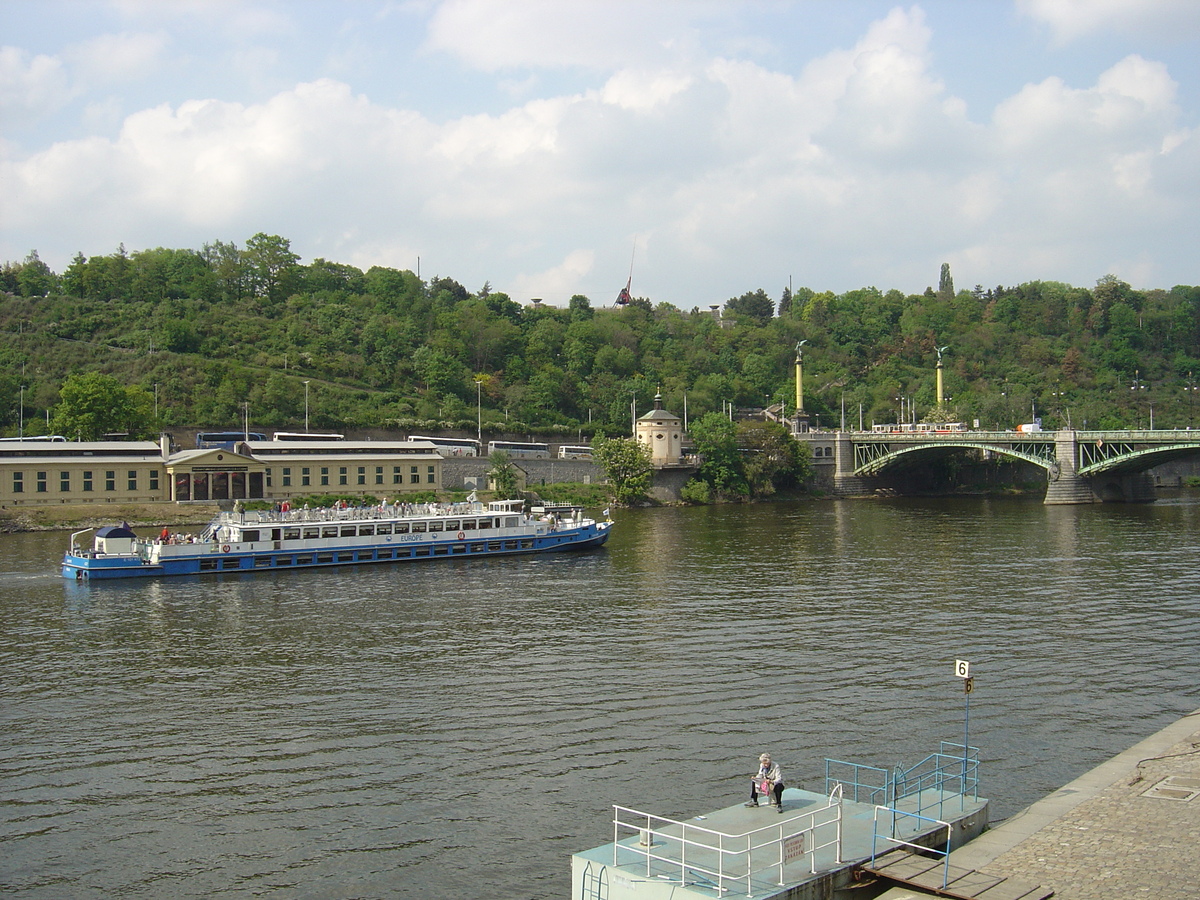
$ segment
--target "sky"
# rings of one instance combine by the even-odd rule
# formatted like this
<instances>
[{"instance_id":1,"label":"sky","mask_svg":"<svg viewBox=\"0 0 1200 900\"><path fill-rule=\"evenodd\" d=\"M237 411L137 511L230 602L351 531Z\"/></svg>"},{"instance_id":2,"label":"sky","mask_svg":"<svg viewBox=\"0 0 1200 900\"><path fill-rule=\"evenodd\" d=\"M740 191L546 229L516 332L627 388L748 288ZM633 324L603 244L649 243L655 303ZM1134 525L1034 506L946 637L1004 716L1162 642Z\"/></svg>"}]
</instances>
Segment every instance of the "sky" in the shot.
<instances>
[{"instance_id":1,"label":"sky","mask_svg":"<svg viewBox=\"0 0 1200 900\"><path fill-rule=\"evenodd\" d=\"M786 286L841 292L870 285L914 294L938 283L940 266L948 262L957 288L1049 280L1088 286L1110 273L1141 289L1200 283L1200 3L1195 0L937 0L907 4L853 0L633 0L5 0L0 5L0 261L20 262L34 249L58 273L74 258L161 247L198 249L217 239L243 246L256 232L284 236L301 259L404 269L557 305L580 293L607 307L630 278L632 294L685 309L704 308L761 288L777 300Z\"/></svg>"}]
</instances>

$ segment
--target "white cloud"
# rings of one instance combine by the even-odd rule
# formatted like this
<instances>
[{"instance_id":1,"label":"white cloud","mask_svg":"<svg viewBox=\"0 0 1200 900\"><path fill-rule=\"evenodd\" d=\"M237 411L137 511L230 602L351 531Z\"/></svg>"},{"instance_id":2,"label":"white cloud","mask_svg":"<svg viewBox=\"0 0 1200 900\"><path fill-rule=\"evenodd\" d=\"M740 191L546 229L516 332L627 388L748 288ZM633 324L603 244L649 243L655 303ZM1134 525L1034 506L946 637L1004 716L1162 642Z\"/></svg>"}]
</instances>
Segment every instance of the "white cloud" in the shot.
<instances>
[{"instance_id":1,"label":"white cloud","mask_svg":"<svg viewBox=\"0 0 1200 900\"><path fill-rule=\"evenodd\" d=\"M99 85L106 85L146 77L162 63L170 41L164 33L124 32L99 35L64 49L63 57L71 68L73 80L82 88L93 90Z\"/></svg>"},{"instance_id":2,"label":"white cloud","mask_svg":"<svg viewBox=\"0 0 1200 900\"><path fill-rule=\"evenodd\" d=\"M750 60L656 50L577 84L487 115L472 112L432 119L329 78L312 79L252 103L197 99L152 106L120 119L112 138L67 139L23 155L13 145L0 146L0 196L5 197L2 258L20 258L34 245L60 271L75 250L106 254L118 245L198 247L212 238L241 241L259 231L285 235L303 257L416 268L499 290L560 304L577 292L607 304L627 277L631 241L638 235L635 293L689 308L718 302L760 286L775 294L787 281L840 290L869 283L921 291L947 259L963 284L1050 278L1089 283L1121 261L1146 273L1156 259L1190 259L1190 250L1168 249L1195 237L1194 210L1200 203L1200 147L1167 66L1146 56L1128 55L1083 87L1051 77L1025 86L997 105L989 121L973 122L934 64L935 30L917 8L892 10L848 46L813 58L797 74ZM548 35L575 42L552 59L600 59L587 34L567 36L554 4L478 4L464 1L438 6L433 17L481 14L453 46L464 54L494 26L505 48L481 65L505 68L536 58ZM60 63L16 52L0 59L0 70L29 97L64 90ZM544 12L553 20L519 49L515 18ZM96 101L88 115L114 116L116 106ZM597 9L585 3L583 33ZM152 43L134 58L156 60ZM675 46L688 43L686 21Z\"/></svg>"},{"instance_id":3,"label":"white cloud","mask_svg":"<svg viewBox=\"0 0 1200 900\"><path fill-rule=\"evenodd\" d=\"M512 68L579 67L609 71L653 59L686 54L692 45L688 23L721 14L720 4L666 0L648 3L637 0L527 0L521 3L504 0L448 0L437 5L429 24L427 49L448 52L468 65L489 72Z\"/></svg>"},{"instance_id":4,"label":"white cloud","mask_svg":"<svg viewBox=\"0 0 1200 900\"><path fill-rule=\"evenodd\" d=\"M1164 38L1195 38L1200 25L1200 5L1193 0L1017 0L1017 8L1023 14L1048 26L1059 44L1064 44L1085 36L1100 32L1124 33L1129 32L1148 33Z\"/></svg>"},{"instance_id":5,"label":"white cloud","mask_svg":"<svg viewBox=\"0 0 1200 900\"><path fill-rule=\"evenodd\" d=\"M32 55L17 47L5 46L0 48L0 117L9 122L19 119L34 118L52 113L71 99L68 76L60 59L44 54Z\"/></svg>"}]
</instances>

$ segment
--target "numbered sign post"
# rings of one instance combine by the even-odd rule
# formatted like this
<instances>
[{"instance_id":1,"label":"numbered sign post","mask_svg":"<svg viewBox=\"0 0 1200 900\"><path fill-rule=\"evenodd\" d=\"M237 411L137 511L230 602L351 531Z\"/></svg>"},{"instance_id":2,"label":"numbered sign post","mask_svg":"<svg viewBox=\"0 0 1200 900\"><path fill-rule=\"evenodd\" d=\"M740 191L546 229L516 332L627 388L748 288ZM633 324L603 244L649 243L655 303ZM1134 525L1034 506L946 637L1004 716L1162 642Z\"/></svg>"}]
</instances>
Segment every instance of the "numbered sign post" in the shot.
<instances>
[{"instance_id":1,"label":"numbered sign post","mask_svg":"<svg viewBox=\"0 0 1200 900\"><path fill-rule=\"evenodd\" d=\"M955 661L955 676L963 679L965 701L963 765L962 782L960 794L961 801L965 809L965 797L967 786L969 746L969 704L974 685L974 679L970 672L971 666L970 662L962 659Z\"/></svg>"}]
</instances>

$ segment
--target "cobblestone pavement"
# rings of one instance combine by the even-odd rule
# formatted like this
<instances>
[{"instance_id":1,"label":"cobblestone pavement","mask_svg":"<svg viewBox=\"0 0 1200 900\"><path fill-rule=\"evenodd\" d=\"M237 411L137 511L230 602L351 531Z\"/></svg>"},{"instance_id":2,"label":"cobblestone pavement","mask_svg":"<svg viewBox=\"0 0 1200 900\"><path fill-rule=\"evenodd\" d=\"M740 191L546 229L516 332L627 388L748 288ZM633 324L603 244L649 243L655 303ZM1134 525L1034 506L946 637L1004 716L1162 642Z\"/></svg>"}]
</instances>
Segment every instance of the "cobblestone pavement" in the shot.
<instances>
[{"instance_id":1,"label":"cobblestone pavement","mask_svg":"<svg viewBox=\"0 0 1200 900\"><path fill-rule=\"evenodd\" d=\"M1198 900L1200 896L1200 729L1199 710L1058 791L953 854L951 862L997 875L1033 881L1054 889L1057 900L1121 900L1144 897L1159 900Z\"/></svg>"}]
</instances>

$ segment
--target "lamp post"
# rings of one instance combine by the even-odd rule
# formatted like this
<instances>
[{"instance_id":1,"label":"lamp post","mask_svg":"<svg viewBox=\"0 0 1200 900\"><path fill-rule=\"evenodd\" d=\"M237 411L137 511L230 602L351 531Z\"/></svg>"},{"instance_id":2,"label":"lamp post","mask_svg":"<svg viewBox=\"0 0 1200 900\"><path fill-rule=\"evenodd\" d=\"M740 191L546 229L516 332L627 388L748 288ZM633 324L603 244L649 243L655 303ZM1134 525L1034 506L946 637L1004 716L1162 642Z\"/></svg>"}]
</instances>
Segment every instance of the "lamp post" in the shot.
<instances>
[{"instance_id":1,"label":"lamp post","mask_svg":"<svg viewBox=\"0 0 1200 900\"><path fill-rule=\"evenodd\" d=\"M482 447L481 409L481 393L482 379L477 377L475 381L477 388L477 441Z\"/></svg>"},{"instance_id":2,"label":"lamp post","mask_svg":"<svg viewBox=\"0 0 1200 900\"><path fill-rule=\"evenodd\" d=\"M1187 392L1189 403L1188 428L1194 427L1194 402L1196 387L1192 372L1188 372L1188 386L1183 389Z\"/></svg>"},{"instance_id":3,"label":"lamp post","mask_svg":"<svg viewBox=\"0 0 1200 900\"><path fill-rule=\"evenodd\" d=\"M305 432L309 432L309 380L305 380L303 383L305 387Z\"/></svg>"},{"instance_id":4,"label":"lamp post","mask_svg":"<svg viewBox=\"0 0 1200 900\"><path fill-rule=\"evenodd\" d=\"M24 406L23 402L23 398L25 387L22 383L20 387L20 403L19 426L19 437L23 437Z\"/></svg>"},{"instance_id":5,"label":"lamp post","mask_svg":"<svg viewBox=\"0 0 1200 900\"><path fill-rule=\"evenodd\" d=\"M1134 393L1135 414L1139 430L1141 426L1140 413L1140 404L1137 398L1142 390L1146 390L1146 386L1140 381L1140 370L1135 369L1135 375L1131 389Z\"/></svg>"},{"instance_id":6,"label":"lamp post","mask_svg":"<svg viewBox=\"0 0 1200 900\"><path fill-rule=\"evenodd\" d=\"M159 392L158 390L159 386L156 381L154 384L155 410L155 419L157 424L159 416Z\"/></svg>"}]
</instances>

